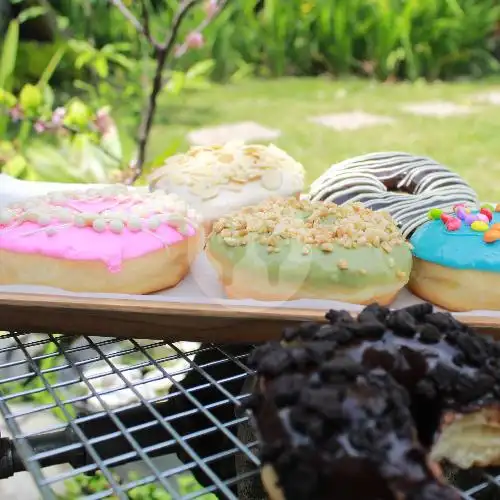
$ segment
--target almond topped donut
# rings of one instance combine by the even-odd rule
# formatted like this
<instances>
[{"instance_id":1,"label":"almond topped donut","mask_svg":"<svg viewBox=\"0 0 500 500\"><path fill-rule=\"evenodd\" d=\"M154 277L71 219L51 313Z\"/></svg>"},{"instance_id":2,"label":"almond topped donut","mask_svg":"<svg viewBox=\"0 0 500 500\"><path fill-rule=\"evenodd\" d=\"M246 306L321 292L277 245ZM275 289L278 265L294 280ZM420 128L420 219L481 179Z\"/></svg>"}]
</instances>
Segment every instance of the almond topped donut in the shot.
<instances>
[{"instance_id":1,"label":"almond topped donut","mask_svg":"<svg viewBox=\"0 0 500 500\"><path fill-rule=\"evenodd\" d=\"M161 193L142 193L130 191L124 186L112 186L108 188L82 191L55 192L11 205L0 211L0 285L23 284L49 286L76 292L97 292L141 294L150 293L174 286L187 274L190 263L200 249L203 238L198 215L178 196Z\"/></svg>"},{"instance_id":2,"label":"almond topped donut","mask_svg":"<svg viewBox=\"0 0 500 500\"><path fill-rule=\"evenodd\" d=\"M411 248L400 233L391 217L386 212L375 212L357 204L338 205L326 202L314 202L289 198L281 198L267 201L241 210L216 222L206 244L206 254L216 269L228 297L280 301L304 298L319 299L329 299L361 304L377 301L382 304L389 304L398 292L408 281L412 263Z\"/></svg>"},{"instance_id":3,"label":"almond topped donut","mask_svg":"<svg viewBox=\"0 0 500 500\"><path fill-rule=\"evenodd\" d=\"M230 142L223 145L215 145L208 147L193 147L183 154L179 154L168 158L164 166L154 171L150 177L151 190L160 189L168 193L176 193L201 213L208 226L215 220L231 212L246 206L253 205L272 197L298 196L302 192L304 185L304 171L303 166L282 150L272 144L268 146L257 144L247 145L236 142Z\"/></svg>"}]
</instances>

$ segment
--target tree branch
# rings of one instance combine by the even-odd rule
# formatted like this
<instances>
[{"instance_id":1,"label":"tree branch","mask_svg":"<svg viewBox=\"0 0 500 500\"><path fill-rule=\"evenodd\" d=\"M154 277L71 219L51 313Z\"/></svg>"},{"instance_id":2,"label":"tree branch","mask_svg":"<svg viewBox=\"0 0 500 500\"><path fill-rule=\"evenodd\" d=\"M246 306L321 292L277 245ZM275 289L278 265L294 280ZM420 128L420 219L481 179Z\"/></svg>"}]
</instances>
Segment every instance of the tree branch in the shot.
<instances>
[{"instance_id":1,"label":"tree branch","mask_svg":"<svg viewBox=\"0 0 500 500\"><path fill-rule=\"evenodd\" d=\"M170 30L165 39L164 43L160 45L161 50L164 50L169 53L173 50L174 46L178 33L180 27L183 20L187 15L192 8L200 1L198 0L184 0L179 7L173 18L172 23Z\"/></svg>"},{"instance_id":2,"label":"tree branch","mask_svg":"<svg viewBox=\"0 0 500 500\"><path fill-rule=\"evenodd\" d=\"M117 8L122 14L132 25L141 35L146 35L145 29L137 18L124 4L121 0L109 0L111 4Z\"/></svg>"},{"instance_id":3,"label":"tree branch","mask_svg":"<svg viewBox=\"0 0 500 500\"><path fill-rule=\"evenodd\" d=\"M146 107L143 113L137 139L138 143L138 152L136 161L132 171L131 183L138 179L142 173L146 159L148 142L156 111L158 97L163 87L163 75L167 61L174 49L181 25L190 11L201 0L183 0L174 14L169 32L166 35L163 42L159 42L153 38L150 31L149 18L145 1L141 0L143 23L142 25L121 0L109 0L111 4L116 6L125 17L129 20L139 33L146 37L154 50L156 62L156 67L151 90ZM198 27L197 31L204 29L214 18L216 14L220 13L230 0L221 0L216 13L206 18Z\"/></svg>"},{"instance_id":4,"label":"tree branch","mask_svg":"<svg viewBox=\"0 0 500 500\"><path fill-rule=\"evenodd\" d=\"M155 47L159 44L154 38L151 31L150 21L149 14L148 6L146 4L146 0L140 0L141 10L141 14L143 22L143 26L144 34L153 46Z\"/></svg>"}]
</instances>

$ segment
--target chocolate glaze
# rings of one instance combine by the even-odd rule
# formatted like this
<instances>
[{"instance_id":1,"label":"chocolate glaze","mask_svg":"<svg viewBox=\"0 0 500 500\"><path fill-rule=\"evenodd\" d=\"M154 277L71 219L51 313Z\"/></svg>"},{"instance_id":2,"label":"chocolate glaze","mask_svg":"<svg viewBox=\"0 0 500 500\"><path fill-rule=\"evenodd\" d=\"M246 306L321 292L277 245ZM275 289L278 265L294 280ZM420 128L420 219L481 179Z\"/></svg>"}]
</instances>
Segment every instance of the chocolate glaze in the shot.
<instances>
[{"instance_id":1,"label":"chocolate glaze","mask_svg":"<svg viewBox=\"0 0 500 500\"><path fill-rule=\"evenodd\" d=\"M447 313L433 312L432 304L421 304L394 311L375 305L367 306L356 319L344 311L329 311L326 316L328 324L307 323L284 331L283 340L288 347L282 350L279 344L268 344L256 349L250 360L267 379L285 372L292 373L305 367L315 368L322 361L340 356L350 359L368 368L382 368L409 391L411 399L411 411L416 424L420 441L429 448L434 440L442 417L445 412L463 413L474 411L487 405L497 405L500 398L500 344L479 335Z\"/></svg>"},{"instance_id":2,"label":"chocolate glaze","mask_svg":"<svg viewBox=\"0 0 500 500\"><path fill-rule=\"evenodd\" d=\"M346 358L339 358L334 360L321 362L313 369L306 365L301 365L302 370L266 378L264 391L257 389L249 404L263 444L261 452L262 462L272 464L279 478L279 485L286 499L301 500L350 500L354 499L373 500L444 500L459 499L454 490L436 480L426 461L426 452L416 439L409 407L408 392L381 370L366 370L359 364ZM286 351L286 347L278 347L275 352Z\"/></svg>"},{"instance_id":3,"label":"chocolate glaze","mask_svg":"<svg viewBox=\"0 0 500 500\"><path fill-rule=\"evenodd\" d=\"M281 342L271 342L255 349L249 360L250 366L256 369L258 382L252 408L257 428L262 437L264 462L272 463L277 471L287 498L299 499L334 498L392 499L395 491L405 494L407 499L456 498L429 477L424 458L435 440L445 414L462 414L498 405L500 397L500 344L479 335L447 313L434 312L431 304L421 304L394 311L374 304L367 307L355 319L346 311L328 311L326 324L306 323L284 330ZM398 479L385 475L395 462L399 466ZM415 479L420 476L425 478L425 485ZM303 467L308 470L307 477L313 479L304 479ZM335 479L335 485L328 483L327 477ZM408 438L415 431L416 442ZM341 483L343 496L337 496Z\"/></svg>"}]
</instances>

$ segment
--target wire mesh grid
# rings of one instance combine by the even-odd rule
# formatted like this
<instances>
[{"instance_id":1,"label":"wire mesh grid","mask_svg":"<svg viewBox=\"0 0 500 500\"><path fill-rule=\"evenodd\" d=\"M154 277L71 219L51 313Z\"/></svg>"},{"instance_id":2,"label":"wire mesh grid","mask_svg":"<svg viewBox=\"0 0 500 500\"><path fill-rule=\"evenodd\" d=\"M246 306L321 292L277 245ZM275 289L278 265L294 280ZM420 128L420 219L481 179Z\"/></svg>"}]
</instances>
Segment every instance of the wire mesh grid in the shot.
<instances>
[{"instance_id":1,"label":"wire mesh grid","mask_svg":"<svg viewBox=\"0 0 500 500\"><path fill-rule=\"evenodd\" d=\"M13 470L29 470L44 499L55 498L63 483L93 474L98 481L83 487L78 497L90 500L105 498L149 498L157 500L202 498L255 499L257 491L264 496L259 488L257 443L252 433L245 433L247 418L241 410L241 403L247 397L251 372L244 362L253 345L224 345L127 340L113 338L75 337L19 333L4 334L0 341L0 410L15 445ZM500 475L494 471L474 470L451 476L462 499L500 500ZM133 494L139 488L154 484L156 489L151 496ZM58 464L70 464L54 473L46 474L46 468ZM126 474L119 468L128 463L135 474Z\"/></svg>"},{"instance_id":2,"label":"wire mesh grid","mask_svg":"<svg viewBox=\"0 0 500 500\"><path fill-rule=\"evenodd\" d=\"M145 484L156 483L173 499L207 497L211 492L222 498L237 498L237 482L245 478L235 476L235 455L242 453L254 468L249 474L257 474L258 459L254 451L256 443L243 444L237 436L237 427L247 419L236 411L245 397L240 391L250 372L244 362L250 346L221 346L157 341L141 341L82 337L76 342L70 337L13 333L3 336L0 352L0 386L2 390L0 409L22 460L33 476L44 498L53 498L57 483L85 474L99 472L105 486L100 492L88 492L87 497L93 499L110 497L129 498L126 493ZM24 420L55 412L60 419L35 432L24 430L22 424ZM117 477L113 470L120 465L135 461L141 461L140 473L131 480ZM183 458L181 463L167 469L158 465L153 458L174 453ZM43 466L67 462L73 466L55 476L48 477L43 474ZM179 479L185 479L189 473L194 473L199 485L186 493L179 485ZM36 405L25 406L26 401L37 401Z\"/></svg>"}]
</instances>

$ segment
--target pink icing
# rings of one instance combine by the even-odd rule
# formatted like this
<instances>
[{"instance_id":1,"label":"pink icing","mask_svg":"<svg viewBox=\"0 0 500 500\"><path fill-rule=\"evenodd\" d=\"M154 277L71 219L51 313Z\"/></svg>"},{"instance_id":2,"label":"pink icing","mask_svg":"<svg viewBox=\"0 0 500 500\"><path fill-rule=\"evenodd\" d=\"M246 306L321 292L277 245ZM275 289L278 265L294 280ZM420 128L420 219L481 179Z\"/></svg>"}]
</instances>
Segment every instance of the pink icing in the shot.
<instances>
[{"instance_id":1,"label":"pink icing","mask_svg":"<svg viewBox=\"0 0 500 500\"><path fill-rule=\"evenodd\" d=\"M163 223L155 231L146 229L136 232L130 231L126 226L120 234L116 234L107 229L103 232L99 233L91 227L79 227L53 219L49 227L57 228L56 234L48 234L40 224L33 222L12 223L5 226L0 225L0 248L17 253L38 254L67 260L84 261L102 260L106 265L111 273L120 272L124 260L137 258L177 243L194 234L195 230L191 225L187 225L185 236L167 223ZM95 201L69 200L62 202L54 202L50 205L71 208L76 211L91 213L96 213L117 208L126 213L131 206L141 202L133 201L101 200Z\"/></svg>"}]
</instances>

